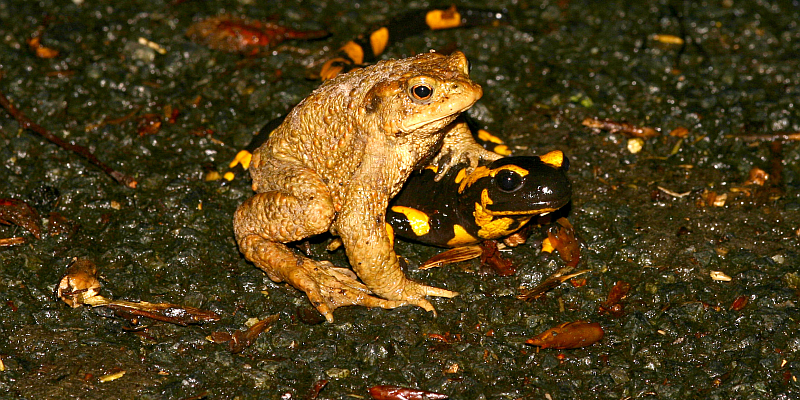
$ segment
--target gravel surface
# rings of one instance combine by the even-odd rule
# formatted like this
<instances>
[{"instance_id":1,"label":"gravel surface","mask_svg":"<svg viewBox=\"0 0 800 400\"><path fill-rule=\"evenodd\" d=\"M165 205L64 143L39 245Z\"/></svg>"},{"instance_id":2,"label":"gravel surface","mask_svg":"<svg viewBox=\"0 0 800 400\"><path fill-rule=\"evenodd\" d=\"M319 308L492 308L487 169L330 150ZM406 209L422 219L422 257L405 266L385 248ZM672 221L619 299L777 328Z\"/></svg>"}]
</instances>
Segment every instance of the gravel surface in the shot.
<instances>
[{"instance_id":1,"label":"gravel surface","mask_svg":"<svg viewBox=\"0 0 800 400\"><path fill-rule=\"evenodd\" d=\"M24 129L7 113L0 114L0 198L23 199L37 209L51 234L37 240L21 227L0 225L0 238L26 237L27 243L0 249L0 397L33 399L305 399L317 380L328 380L318 399L369 399L368 387L385 384L424 389L463 399L800 399L800 348L798 298L800 291L800 144L776 136L800 132L800 4L796 1L657 1L635 6L622 1L498 1L509 15L508 24L425 33L390 46L385 57L403 57L432 49L464 51L471 60L473 78L484 87L484 97L470 113L522 155L561 150L570 158L574 197L566 213L583 243L579 268L591 272L555 288L540 300L525 302L515 297L521 287L532 287L565 264L557 255L541 254L541 232L507 254L519 270L510 278L481 274L477 261L422 272L415 267L439 250L409 243L398 244L412 278L462 293L454 299L433 299L439 316L408 307L388 311L351 307L337 310L333 324L323 323L300 291L271 281L240 255L232 235L232 211L252 193L246 178L223 184L203 180L209 170L222 170L263 124L287 111L319 83L308 78L337 46L391 16L431 5L426 2L364 1L302 1L277 4L253 1L43 1L7 0L0 3L0 89L28 117L68 141L92 149L102 161L138 180L136 189L126 188L83 159ZM218 312L220 321L187 327L141 319L138 326L101 308L70 308L51 294L73 257L90 258L98 267L104 297L174 303ZM328 29L330 37L312 41L291 40L251 55L221 52L190 41L184 33L194 21L227 13L304 30ZM578 319L601 324L606 338L593 346L571 350L537 349L524 341L552 326ZM250 322L278 313L278 321L239 354L207 339L214 332L236 333ZM659 136L638 140L619 132L592 129L581 124L588 117L653 128ZM632 285L617 316L598 311L618 280ZM315 255L346 267L344 252L326 253L323 240L309 246ZM770 176L761 186L749 177L757 167ZM39 56L28 41L39 37ZM731 280L713 280L715 270Z\"/></svg>"}]
</instances>

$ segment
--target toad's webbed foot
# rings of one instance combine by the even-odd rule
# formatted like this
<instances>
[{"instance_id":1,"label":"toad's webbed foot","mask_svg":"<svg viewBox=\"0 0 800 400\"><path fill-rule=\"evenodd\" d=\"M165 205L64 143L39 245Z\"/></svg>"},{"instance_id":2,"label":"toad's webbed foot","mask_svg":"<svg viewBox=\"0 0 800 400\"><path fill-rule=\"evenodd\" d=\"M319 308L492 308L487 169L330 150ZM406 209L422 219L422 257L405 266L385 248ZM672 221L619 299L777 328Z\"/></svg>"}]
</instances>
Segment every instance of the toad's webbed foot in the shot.
<instances>
[{"instance_id":1,"label":"toad's webbed foot","mask_svg":"<svg viewBox=\"0 0 800 400\"><path fill-rule=\"evenodd\" d=\"M449 290L429 286L406 280L399 296L390 300L378 297L363 284L357 280L355 275L350 269L336 268L328 261L314 261L305 259L302 267L293 270L291 276L286 279L292 285L305 292L313 305L322 313L329 322L333 321L333 311L337 308L343 306L357 305L390 309L406 305L415 305L435 314L435 309L425 297L429 296L446 297L451 298L459 294Z\"/></svg>"},{"instance_id":2,"label":"toad's webbed foot","mask_svg":"<svg viewBox=\"0 0 800 400\"><path fill-rule=\"evenodd\" d=\"M333 312L337 307L352 305L362 305L368 307L395 308L410 303L400 300L388 300L377 297L364 285L357 281L352 271L333 267L332 263L325 261L315 261L302 256L280 243L267 240L258 235L247 235L240 240L240 246L247 259L266 272L271 279L276 282L286 282L298 289L304 291L312 303L325 317L329 322L333 321Z\"/></svg>"},{"instance_id":3,"label":"toad's webbed foot","mask_svg":"<svg viewBox=\"0 0 800 400\"><path fill-rule=\"evenodd\" d=\"M450 151L441 151L433 160L431 164L437 166L437 174L435 178L437 182L453 167L466 161L468 166L465 172L468 174L472 173L479 164L481 160L493 161L502 157L501 155L485 149L481 146L472 142L471 144L464 144L459 147L460 152Z\"/></svg>"},{"instance_id":4,"label":"toad's webbed foot","mask_svg":"<svg viewBox=\"0 0 800 400\"><path fill-rule=\"evenodd\" d=\"M329 322L333 322L333 311L337 308L342 306L359 305L367 307L377 307L390 309L405 305L410 303L400 300L388 300L377 297L364 285L356 280L355 275L349 270L336 268L329 262L304 259L302 266L295 268L286 280L295 287L305 292L313 305Z\"/></svg>"},{"instance_id":5,"label":"toad's webbed foot","mask_svg":"<svg viewBox=\"0 0 800 400\"><path fill-rule=\"evenodd\" d=\"M458 292L452 291L445 289L424 285L410 280L405 280L405 283L402 289L401 297L404 304L414 305L423 308L423 309L436 315L436 311L432 304L424 297L430 296L451 298L457 296Z\"/></svg>"}]
</instances>

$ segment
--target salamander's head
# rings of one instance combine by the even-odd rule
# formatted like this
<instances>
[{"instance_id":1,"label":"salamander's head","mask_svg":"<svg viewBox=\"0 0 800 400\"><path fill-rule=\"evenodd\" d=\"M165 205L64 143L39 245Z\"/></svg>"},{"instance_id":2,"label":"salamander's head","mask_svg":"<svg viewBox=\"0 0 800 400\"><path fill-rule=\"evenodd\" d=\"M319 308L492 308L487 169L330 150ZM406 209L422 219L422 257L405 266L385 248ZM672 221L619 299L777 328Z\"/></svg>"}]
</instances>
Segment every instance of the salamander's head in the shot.
<instances>
[{"instance_id":1,"label":"salamander's head","mask_svg":"<svg viewBox=\"0 0 800 400\"><path fill-rule=\"evenodd\" d=\"M561 151L553 151L542 156L522 156L501 158L486 166L479 167L471 174L462 179L459 188L462 204L473 203L476 223L482 227L481 238L490 239L508 236L534 216L547 214L557 210L567 204L571 198L571 184L566 175L570 163Z\"/></svg>"}]
</instances>

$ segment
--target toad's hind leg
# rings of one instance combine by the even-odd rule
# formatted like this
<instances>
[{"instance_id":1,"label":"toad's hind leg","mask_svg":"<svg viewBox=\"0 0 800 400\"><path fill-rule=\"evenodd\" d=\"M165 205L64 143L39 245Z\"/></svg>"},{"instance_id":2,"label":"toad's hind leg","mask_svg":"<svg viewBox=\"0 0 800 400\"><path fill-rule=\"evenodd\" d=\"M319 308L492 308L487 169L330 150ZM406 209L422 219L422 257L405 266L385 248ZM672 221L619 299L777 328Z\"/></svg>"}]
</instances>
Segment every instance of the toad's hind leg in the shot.
<instances>
[{"instance_id":1,"label":"toad's hind leg","mask_svg":"<svg viewBox=\"0 0 800 400\"><path fill-rule=\"evenodd\" d=\"M234 216L234 228L238 244L245 257L266 273L275 282L284 281L305 292L313 304L329 321L333 320L332 313L338 306L359 305L370 307L395 308L406 302L386 300L373 296L365 286L349 275L339 272L328 262L311 260L300 255L283 244L327 231L335 215L333 202L327 188L316 173L296 163L274 163L270 166L259 169L264 173L254 177L254 188L260 192L239 206Z\"/></svg>"}]
</instances>

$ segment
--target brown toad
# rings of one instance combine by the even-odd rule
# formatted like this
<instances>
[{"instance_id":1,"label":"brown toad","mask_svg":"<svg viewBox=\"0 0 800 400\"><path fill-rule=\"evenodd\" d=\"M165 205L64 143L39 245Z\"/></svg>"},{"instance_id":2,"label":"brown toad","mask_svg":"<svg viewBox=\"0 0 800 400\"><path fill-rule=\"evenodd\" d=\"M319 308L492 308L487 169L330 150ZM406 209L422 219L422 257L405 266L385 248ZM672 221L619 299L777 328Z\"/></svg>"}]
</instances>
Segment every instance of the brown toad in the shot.
<instances>
[{"instance_id":1,"label":"brown toad","mask_svg":"<svg viewBox=\"0 0 800 400\"><path fill-rule=\"evenodd\" d=\"M285 281L306 293L315 307L331 322L333 309L347 305L389 308L410 304L434 311L426 296L454 297L456 292L424 285L407 279L402 271L385 224L385 214L389 200L396 195L411 172L426 163L437 164L441 173L466 158L474 168L480 159L494 160L501 157L484 149L475 143L466 124L456 117L482 97L482 88L468 78L468 62L461 52L448 56L428 53L405 59L387 61L342 75L326 82L294 108L265 144L255 151L250 169L256 194L238 207L234 219L235 234L242 253L276 282ZM284 244L327 231L340 237L358 281L351 271L333 267L332 263L305 258Z\"/></svg>"}]
</instances>

